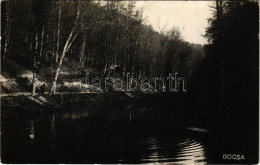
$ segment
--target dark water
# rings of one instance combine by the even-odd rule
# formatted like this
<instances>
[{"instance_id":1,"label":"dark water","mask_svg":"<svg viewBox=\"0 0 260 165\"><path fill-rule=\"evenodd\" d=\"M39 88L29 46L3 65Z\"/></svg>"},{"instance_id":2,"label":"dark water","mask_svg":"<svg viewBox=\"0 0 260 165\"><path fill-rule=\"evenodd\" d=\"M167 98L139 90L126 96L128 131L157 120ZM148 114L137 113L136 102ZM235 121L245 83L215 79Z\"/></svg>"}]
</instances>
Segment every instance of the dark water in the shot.
<instances>
[{"instance_id":1,"label":"dark water","mask_svg":"<svg viewBox=\"0 0 260 165\"><path fill-rule=\"evenodd\" d=\"M1 134L2 146L1 161L5 163L143 163L166 162L172 162L184 164L204 164L208 162L208 148L205 142L207 138L208 130L180 124L180 118L174 110L163 110L161 106L145 107L134 105L130 105L123 107L113 107L97 105L93 107L68 107L68 110L51 114L34 117L30 117L13 120L2 121L2 127Z\"/></svg>"}]
</instances>

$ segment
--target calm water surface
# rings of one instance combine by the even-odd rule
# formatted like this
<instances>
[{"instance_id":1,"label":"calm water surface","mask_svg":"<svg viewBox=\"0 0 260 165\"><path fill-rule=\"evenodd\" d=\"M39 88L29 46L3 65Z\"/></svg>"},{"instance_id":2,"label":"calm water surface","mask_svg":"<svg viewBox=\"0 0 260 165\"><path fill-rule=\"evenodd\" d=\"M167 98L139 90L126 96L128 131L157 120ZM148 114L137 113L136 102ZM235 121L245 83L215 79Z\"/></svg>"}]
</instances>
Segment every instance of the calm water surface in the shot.
<instances>
[{"instance_id":1,"label":"calm water surface","mask_svg":"<svg viewBox=\"0 0 260 165\"><path fill-rule=\"evenodd\" d=\"M206 164L208 159L207 152L207 146L205 142L207 134L207 130L202 128L196 128L180 124L180 118L174 110L165 109L159 106L147 107L135 105L120 106L111 108L107 105L95 105L97 106L69 107L64 111L36 117L30 117L13 120L2 121L2 128L1 132L2 144L2 161L5 163L143 163L166 162L172 162L184 164Z\"/></svg>"}]
</instances>

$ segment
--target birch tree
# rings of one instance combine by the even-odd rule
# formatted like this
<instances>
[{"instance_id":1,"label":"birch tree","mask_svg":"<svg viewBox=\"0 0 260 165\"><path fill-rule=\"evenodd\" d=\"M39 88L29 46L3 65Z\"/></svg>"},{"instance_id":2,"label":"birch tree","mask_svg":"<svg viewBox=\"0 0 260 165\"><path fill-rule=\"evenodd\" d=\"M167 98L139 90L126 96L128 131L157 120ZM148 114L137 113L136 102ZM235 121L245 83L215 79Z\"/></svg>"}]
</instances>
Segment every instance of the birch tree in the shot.
<instances>
[{"instance_id":1,"label":"birch tree","mask_svg":"<svg viewBox=\"0 0 260 165\"><path fill-rule=\"evenodd\" d=\"M61 53L56 70L55 71L54 80L53 80L50 92L50 95L55 93L56 92L58 76L59 76L63 62L67 52L69 51L72 45L80 32L87 30L88 27L94 23L93 19L94 17L94 12L98 4L99 3L94 4L93 2L89 1L84 2L80 1L76 1L72 2L69 1L66 3L71 4L75 4L77 9L76 10L76 15L74 21L74 22L72 25L71 30L69 30L69 33L62 50ZM70 7L71 7L71 5L67 6ZM97 17L95 18L98 18L98 14ZM61 28L60 31L62 30Z\"/></svg>"}]
</instances>

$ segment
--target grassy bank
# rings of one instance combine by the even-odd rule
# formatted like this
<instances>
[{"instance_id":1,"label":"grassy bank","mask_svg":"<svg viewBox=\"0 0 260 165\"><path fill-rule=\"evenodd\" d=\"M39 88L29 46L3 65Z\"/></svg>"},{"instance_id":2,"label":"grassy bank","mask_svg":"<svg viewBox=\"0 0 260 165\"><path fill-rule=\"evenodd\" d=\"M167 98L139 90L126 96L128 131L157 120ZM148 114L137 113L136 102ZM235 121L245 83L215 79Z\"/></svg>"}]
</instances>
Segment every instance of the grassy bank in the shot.
<instances>
[{"instance_id":1,"label":"grassy bank","mask_svg":"<svg viewBox=\"0 0 260 165\"><path fill-rule=\"evenodd\" d=\"M90 106L92 104L111 104L109 105L118 104L124 104L131 101L130 97L122 93L115 92L113 93L85 93L57 94L53 96L45 95L27 96L23 95L17 96L11 96L1 97L1 112L2 118L10 118L22 115L34 115L52 112L55 111L59 111L65 108L82 105Z\"/></svg>"}]
</instances>

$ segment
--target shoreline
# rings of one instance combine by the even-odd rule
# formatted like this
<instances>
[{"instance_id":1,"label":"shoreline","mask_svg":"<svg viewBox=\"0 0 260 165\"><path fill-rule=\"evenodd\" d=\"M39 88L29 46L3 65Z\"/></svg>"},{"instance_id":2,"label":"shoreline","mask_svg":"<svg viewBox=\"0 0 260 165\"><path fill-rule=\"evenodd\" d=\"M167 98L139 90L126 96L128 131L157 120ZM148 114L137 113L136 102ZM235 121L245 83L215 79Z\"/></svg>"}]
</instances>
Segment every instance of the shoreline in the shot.
<instances>
[{"instance_id":1,"label":"shoreline","mask_svg":"<svg viewBox=\"0 0 260 165\"><path fill-rule=\"evenodd\" d=\"M34 96L28 95L23 95L1 96L1 114L2 118L10 118L21 115L35 115L39 114L48 113L61 110L71 106L80 105L85 105L87 106L93 104L105 102L104 103L110 102L108 103L119 101L124 102L130 101L129 99L130 97L121 93L67 93L63 94L56 94L52 96L48 95L42 95L38 94Z\"/></svg>"},{"instance_id":2,"label":"shoreline","mask_svg":"<svg viewBox=\"0 0 260 165\"><path fill-rule=\"evenodd\" d=\"M37 115L61 111L65 109L72 108L75 106L82 106L103 105L120 106L124 107L128 105L135 104L143 104L153 106L157 106L157 104L163 104L165 103L170 104L170 108L179 108L184 106L180 104L174 104L174 102L180 99L178 94L168 93L136 93L114 92L61 92L63 93L58 92L54 95L49 95L46 91L46 94L42 95L38 93L34 96L31 96L31 93L28 92L26 93L5 94L0 96L1 104L1 114L2 118L7 119L15 118L22 116L26 117L27 116ZM166 94L169 97L165 97Z\"/></svg>"},{"instance_id":3,"label":"shoreline","mask_svg":"<svg viewBox=\"0 0 260 165\"><path fill-rule=\"evenodd\" d=\"M124 105L134 103L139 103L140 101L144 102L145 100L150 102L150 101L152 97L154 101L159 95L155 94L145 94L145 97L141 94L134 95L133 93L115 92L97 92L93 93L79 92L66 92L64 93L58 93L51 96L47 94L43 95L39 94L32 96L24 93L20 93L20 95L8 94L0 96L1 102L1 113L2 117L10 117L18 115L34 115L52 112L62 110L66 108L80 105L84 105L89 106L95 104ZM150 103L155 103L153 101Z\"/></svg>"}]
</instances>

